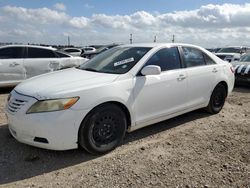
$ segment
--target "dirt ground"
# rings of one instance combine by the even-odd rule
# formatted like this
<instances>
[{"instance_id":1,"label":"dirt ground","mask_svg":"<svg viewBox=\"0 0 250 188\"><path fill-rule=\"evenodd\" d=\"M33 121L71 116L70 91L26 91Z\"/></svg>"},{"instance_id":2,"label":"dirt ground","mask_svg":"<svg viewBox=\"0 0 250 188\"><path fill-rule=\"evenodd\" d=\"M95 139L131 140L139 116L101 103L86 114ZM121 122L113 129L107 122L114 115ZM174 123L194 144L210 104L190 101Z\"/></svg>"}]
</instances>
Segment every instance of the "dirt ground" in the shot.
<instances>
[{"instance_id":1,"label":"dirt ground","mask_svg":"<svg viewBox=\"0 0 250 188\"><path fill-rule=\"evenodd\" d=\"M173 119L150 126L127 135L123 145L110 153L102 156L93 156L80 149L62 152L50 151L32 147L19 143L11 137L8 131L6 119L3 111L5 102L9 91L7 90L1 91L0 98L0 187L103 187L210 187L245 187L250 188L250 88L236 88L230 97L228 98L224 108L219 114L212 116L201 110L186 114Z\"/></svg>"}]
</instances>

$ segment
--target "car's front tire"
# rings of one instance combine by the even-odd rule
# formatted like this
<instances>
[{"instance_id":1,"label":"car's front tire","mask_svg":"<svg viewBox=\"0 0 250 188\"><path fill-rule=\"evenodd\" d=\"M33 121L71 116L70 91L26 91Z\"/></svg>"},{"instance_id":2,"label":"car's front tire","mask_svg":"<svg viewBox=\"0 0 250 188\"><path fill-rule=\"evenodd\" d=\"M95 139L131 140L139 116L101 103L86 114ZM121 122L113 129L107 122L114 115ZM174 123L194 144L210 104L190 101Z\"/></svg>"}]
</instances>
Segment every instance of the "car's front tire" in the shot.
<instances>
[{"instance_id":1,"label":"car's front tire","mask_svg":"<svg viewBox=\"0 0 250 188\"><path fill-rule=\"evenodd\" d=\"M212 114L216 114L220 112L224 105L226 97L227 97L227 94L225 86L223 84L219 83L215 88L213 91L211 96L210 99L208 106L206 108L207 111Z\"/></svg>"},{"instance_id":2,"label":"car's front tire","mask_svg":"<svg viewBox=\"0 0 250 188\"><path fill-rule=\"evenodd\" d=\"M120 107L114 104L105 104L100 106L99 106L92 110L87 116L82 123L79 130L79 137L78 141L80 146L87 150L89 152L93 154L101 154L106 153L116 148L122 141L125 135L127 124L126 116Z\"/></svg>"}]
</instances>

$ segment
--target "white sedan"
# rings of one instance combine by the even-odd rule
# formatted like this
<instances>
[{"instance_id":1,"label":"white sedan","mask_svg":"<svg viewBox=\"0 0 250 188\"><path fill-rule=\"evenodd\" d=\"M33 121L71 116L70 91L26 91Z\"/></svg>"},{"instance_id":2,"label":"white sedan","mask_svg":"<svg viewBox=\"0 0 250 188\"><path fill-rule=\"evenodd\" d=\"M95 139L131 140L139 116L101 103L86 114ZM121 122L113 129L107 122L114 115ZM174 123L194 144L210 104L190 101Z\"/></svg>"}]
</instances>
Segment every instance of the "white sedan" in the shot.
<instances>
[{"instance_id":1,"label":"white sedan","mask_svg":"<svg viewBox=\"0 0 250 188\"><path fill-rule=\"evenodd\" d=\"M73 68L31 78L17 86L10 94L6 108L9 129L12 135L20 142L43 148L57 150L64 150L76 148L79 146L84 148L89 152L97 154L105 153L117 147L123 139L126 132L132 131L200 108L205 108L212 114L220 112L227 96L231 93L234 85L234 72L230 64L225 62L201 47L185 44L140 44L126 45L115 47L97 56L78 68Z\"/></svg>"},{"instance_id":2,"label":"white sedan","mask_svg":"<svg viewBox=\"0 0 250 188\"><path fill-rule=\"evenodd\" d=\"M62 51L67 53L73 56L80 56L82 53L82 49L74 48L65 48L63 49L62 50Z\"/></svg>"},{"instance_id":3,"label":"white sedan","mask_svg":"<svg viewBox=\"0 0 250 188\"><path fill-rule=\"evenodd\" d=\"M71 67L78 66L88 60L86 58L78 57L74 57L70 55L56 51L56 49L50 47L46 47L27 45L11 45L7 46L0 47L0 87L13 86L28 78L38 75L57 70Z\"/></svg>"}]
</instances>

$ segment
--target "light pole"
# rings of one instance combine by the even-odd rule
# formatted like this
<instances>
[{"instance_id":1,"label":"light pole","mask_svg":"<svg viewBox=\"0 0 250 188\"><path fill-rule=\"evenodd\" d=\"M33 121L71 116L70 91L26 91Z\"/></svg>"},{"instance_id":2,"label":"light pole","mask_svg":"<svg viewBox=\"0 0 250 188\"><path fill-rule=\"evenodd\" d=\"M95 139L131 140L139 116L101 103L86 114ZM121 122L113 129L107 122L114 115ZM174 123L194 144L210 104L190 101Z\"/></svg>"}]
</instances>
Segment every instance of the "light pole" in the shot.
<instances>
[{"instance_id":1,"label":"light pole","mask_svg":"<svg viewBox=\"0 0 250 188\"><path fill-rule=\"evenodd\" d=\"M133 37L132 39L133 35L131 33L130 35L130 44L134 43L133 42Z\"/></svg>"}]
</instances>

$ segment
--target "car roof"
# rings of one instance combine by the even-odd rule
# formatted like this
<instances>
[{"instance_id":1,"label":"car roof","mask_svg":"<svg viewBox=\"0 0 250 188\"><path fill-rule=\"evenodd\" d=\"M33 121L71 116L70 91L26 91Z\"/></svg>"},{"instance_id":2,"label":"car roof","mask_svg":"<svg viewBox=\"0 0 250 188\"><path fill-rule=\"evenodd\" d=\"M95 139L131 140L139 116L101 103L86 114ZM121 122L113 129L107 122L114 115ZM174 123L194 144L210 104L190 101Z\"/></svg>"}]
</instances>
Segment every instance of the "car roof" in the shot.
<instances>
[{"instance_id":1,"label":"car roof","mask_svg":"<svg viewBox=\"0 0 250 188\"><path fill-rule=\"evenodd\" d=\"M73 49L80 50L82 50L80 48L72 47L66 47L68 48L63 48L63 50Z\"/></svg>"},{"instance_id":2,"label":"car roof","mask_svg":"<svg viewBox=\"0 0 250 188\"><path fill-rule=\"evenodd\" d=\"M192 45L193 44L179 43L134 43L136 44L132 44L120 45L123 47L152 47L150 48L159 47L169 47L182 46L193 47L197 48L201 48L200 46Z\"/></svg>"},{"instance_id":3,"label":"car roof","mask_svg":"<svg viewBox=\"0 0 250 188\"><path fill-rule=\"evenodd\" d=\"M28 47L39 48L43 49L56 50L55 48L51 47L42 46L32 45L3 45L5 46L0 46L0 48L13 47Z\"/></svg>"}]
</instances>

